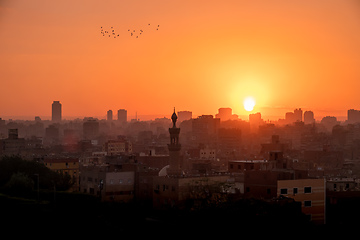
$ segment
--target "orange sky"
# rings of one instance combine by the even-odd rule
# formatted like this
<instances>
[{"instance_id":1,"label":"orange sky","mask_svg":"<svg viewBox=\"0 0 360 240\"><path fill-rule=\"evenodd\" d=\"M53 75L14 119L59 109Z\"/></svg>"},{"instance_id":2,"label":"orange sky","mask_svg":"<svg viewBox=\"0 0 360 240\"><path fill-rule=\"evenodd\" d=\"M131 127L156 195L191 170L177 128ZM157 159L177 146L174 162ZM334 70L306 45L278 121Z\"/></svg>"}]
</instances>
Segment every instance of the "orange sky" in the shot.
<instances>
[{"instance_id":1,"label":"orange sky","mask_svg":"<svg viewBox=\"0 0 360 240\"><path fill-rule=\"evenodd\" d=\"M45 118L51 115L51 102L57 99L63 104L63 117L80 116L105 116L107 110L128 109L128 115L171 114L172 109L192 111L194 116L205 114L216 114L219 107L231 107L236 115L248 115L241 104L246 96L254 96L257 104L252 112L261 112L265 119L272 116L284 116L287 111L300 107L304 110L313 110L316 118L325 115L345 115L348 108L360 109L360 2L356 0L305 0L299 1L277 0L224 0L220 1L204 0L106 0L65 0L59 1L37 0L0 0L0 75L1 83L0 106L0 117L15 116L39 116ZM102 36L100 27L111 32L111 25L118 35L117 39ZM144 30L140 38L130 37L128 29ZM154 29L159 24L159 30Z\"/></svg>"}]
</instances>

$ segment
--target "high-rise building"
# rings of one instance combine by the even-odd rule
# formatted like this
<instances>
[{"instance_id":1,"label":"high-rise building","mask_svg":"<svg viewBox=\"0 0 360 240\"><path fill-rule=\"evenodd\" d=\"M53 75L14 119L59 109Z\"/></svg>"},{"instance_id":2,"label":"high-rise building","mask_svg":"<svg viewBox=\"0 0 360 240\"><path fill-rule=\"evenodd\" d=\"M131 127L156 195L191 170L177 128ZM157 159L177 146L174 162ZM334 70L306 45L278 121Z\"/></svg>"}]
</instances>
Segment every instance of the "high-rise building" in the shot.
<instances>
[{"instance_id":1,"label":"high-rise building","mask_svg":"<svg viewBox=\"0 0 360 240\"><path fill-rule=\"evenodd\" d=\"M304 114L304 123L307 124L313 124L315 121L314 117L314 113L311 111L305 111Z\"/></svg>"},{"instance_id":2,"label":"high-rise building","mask_svg":"<svg viewBox=\"0 0 360 240\"><path fill-rule=\"evenodd\" d=\"M259 126L263 124L263 121L261 117L261 113L260 112L256 112L258 113L249 114L249 123L251 131L256 131L254 132L258 131L259 127Z\"/></svg>"},{"instance_id":3,"label":"high-rise building","mask_svg":"<svg viewBox=\"0 0 360 240\"><path fill-rule=\"evenodd\" d=\"M112 121L113 119L113 114L112 110L108 110L107 113L107 121Z\"/></svg>"},{"instance_id":4,"label":"high-rise building","mask_svg":"<svg viewBox=\"0 0 360 240\"><path fill-rule=\"evenodd\" d=\"M84 118L83 125L83 138L86 140L94 140L98 137L99 133L99 122L97 119L90 117L88 118Z\"/></svg>"},{"instance_id":5,"label":"high-rise building","mask_svg":"<svg viewBox=\"0 0 360 240\"><path fill-rule=\"evenodd\" d=\"M126 123L127 121L127 110L123 109L119 109L118 112L118 121L122 123Z\"/></svg>"},{"instance_id":6,"label":"high-rise building","mask_svg":"<svg viewBox=\"0 0 360 240\"><path fill-rule=\"evenodd\" d=\"M297 109L295 109L294 112L294 121L297 122L302 122L302 115L303 113L301 108Z\"/></svg>"},{"instance_id":7,"label":"high-rise building","mask_svg":"<svg viewBox=\"0 0 360 240\"><path fill-rule=\"evenodd\" d=\"M185 120L188 120L192 119L192 112L190 111L178 111L178 121L181 122Z\"/></svg>"},{"instance_id":8,"label":"high-rise building","mask_svg":"<svg viewBox=\"0 0 360 240\"><path fill-rule=\"evenodd\" d=\"M191 126L194 143L195 144L209 144L213 143L216 136L218 132L218 130L220 126L220 120L219 118L215 118L211 115L201 115L201 116L191 120L192 125Z\"/></svg>"},{"instance_id":9,"label":"high-rise building","mask_svg":"<svg viewBox=\"0 0 360 240\"><path fill-rule=\"evenodd\" d=\"M230 120L232 117L232 109L230 108L219 108L218 110L218 114L215 115L216 118L220 118L223 121Z\"/></svg>"},{"instance_id":10,"label":"high-rise building","mask_svg":"<svg viewBox=\"0 0 360 240\"><path fill-rule=\"evenodd\" d=\"M360 122L360 112L359 110L349 109L347 112L347 122L352 124L353 123Z\"/></svg>"},{"instance_id":11,"label":"high-rise building","mask_svg":"<svg viewBox=\"0 0 360 240\"><path fill-rule=\"evenodd\" d=\"M290 124L294 122L294 113L292 112L286 112L285 115L285 120L286 124Z\"/></svg>"},{"instance_id":12,"label":"high-rise building","mask_svg":"<svg viewBox=\"0 0 360 240\"><path fill-rule=\"evenodd\" d=\"M60 122L62 119L62 106L60 102L61 101L53 101L52 106L52 121L55 122Z\"/></svg>"}]
</instances>

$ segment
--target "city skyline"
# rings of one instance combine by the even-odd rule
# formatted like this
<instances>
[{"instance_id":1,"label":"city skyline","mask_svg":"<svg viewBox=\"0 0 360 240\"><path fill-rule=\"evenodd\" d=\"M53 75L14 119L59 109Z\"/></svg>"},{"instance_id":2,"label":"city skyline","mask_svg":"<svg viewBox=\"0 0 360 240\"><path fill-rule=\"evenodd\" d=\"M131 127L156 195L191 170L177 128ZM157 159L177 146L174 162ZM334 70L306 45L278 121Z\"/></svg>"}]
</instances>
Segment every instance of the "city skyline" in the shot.
<instances>
[{"instance_id":1,"label":"city skyline","mask_svg":"<svg viewBox=\"0 0 360 240\"><path fill-rule=\"evenodd\" d=\"M248 115L239 115L233 112L232 108L228 107L222 107L217 109L217 113L207 113L195 114L190 110L186 110L180 109L175 112L179 113L183 112L186 119L194 119L206 115L210 115L216 118L222 119L222 121L227 120L235 120L250 121L251 115L260 115L261 120L265 122L278 122L284 125L284 120L292 122L301 121L306 123L305 116L308 113L314 121L320 122L323 118L330 117L334 117L341 122L349 120L351 117L350 123L354 119L360 119L360 110L354 109L346 109L346 115L339 116L329 115L319 115L311 109L304 109L300 108L290 109L286 109L289 111L283 112L282 116L265 116L260 112L252 112L250 111ZM116 110L108 109L103 115L99 116L94 115L65 117L63 119L62 105L61 101L53 101L51 108L51 116L14 116L14 118L6 116L1 116L0 118L4 120L23 120L27 121L38 120L48 120L54 122L59 122L63 120L69 120L93 118L100 120L114 121L118 121L122 123L129 122L134 120L139 121L149 121L164 118L171 119L167 114L159 114L139 115L136 110L135 115L128 115L128 110L121 108ZM113 111L117 113L116 115L113 115Z\"/></svg>"},{"instance_id":2,"label":"city skyline","mask_svg":"<svg viewBox=\"0 0 360 240\"><path fill-rule=\"evenodd\" d=\"M127 109L129 120L138 113L139 119L149 115L167 116L168 110L176 105L178 109L192 111L194 116L205 114L216 114L218 108L229 107L239 116L260 112L264 118L281 117L287 112L297 108L314 111L316 119L326 116L346 117L346 110L359 108L360 96L357 92L360 86L360 18L360 6L357 1L327 1L323 0L306 2L280 1L203 1L134 1L128 2L110 1L106 3L94 1L72 1L50 2L44 0L34 1L1 1L0 6L1 19L0 24L0 72L3 91L0 100L0 114L3 119L30 116L51 117L48 103L59 99L64 106L63 119L90 116L106 116L106 110ZM243 106L243 101L249 95L257 101L254 109L248 113ZM117 33L116 38L104 36L104 31ZM129 34L130 30L142 36L138 38Z\"/></svg>"}]
</instances>

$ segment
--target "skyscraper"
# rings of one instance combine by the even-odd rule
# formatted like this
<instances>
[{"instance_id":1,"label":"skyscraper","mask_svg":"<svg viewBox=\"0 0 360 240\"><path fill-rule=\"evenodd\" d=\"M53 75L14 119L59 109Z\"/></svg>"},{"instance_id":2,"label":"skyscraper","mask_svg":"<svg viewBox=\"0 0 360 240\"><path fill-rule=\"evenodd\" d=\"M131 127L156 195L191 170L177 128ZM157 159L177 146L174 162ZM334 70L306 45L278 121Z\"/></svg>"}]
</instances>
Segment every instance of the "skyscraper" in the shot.
<instances>
[{"instance_id":1,"label":"skyscraper","mask_svg":"<svg viewBox=\"0 0 360 240\"><path fill-rule=\"evenodd\" d=\"M216 114L216 118L220 118L223 121L230 120L232 117L232 109L230 108L219 108L218 110L218 114Z\"/></svg>"},{"instance_id":2,"label":"skyscraper","mask_svg":"<svg viewBox=\"0 0 360 240\"><path fill-rule=\"evenodd\" d=\"M113 114L112 110L108 110L107 113L107 121L112 121L113 119Z\"/></svg>"},{"instance_id":3,"label":"skyscraper","mask_svg":"<svg viewBox=\"0 0 360 240\"><path fill-rule=\"evenodd\" d=\"M314 113L311 111L305 111L304 114L304 123L307 124L313 124L315 121L314 117Z\"/></svg>"},{"instance_id":4,"label":"skyscraper","mask_svg":"<svg viewBox=\"0 0 360 240\"><path fill-rule=\"evenodd\" d=\"M297 109L295 109L294 112L294 121L297 122L302 122L302 117L303 113L301 108Z\"/></svg>"},{"instance_id":5,"label":"skyscraper","mask_svg":"<svg viewBox=\"0 0 360 240\"><path fill-rule=\"evenodd\" d=\"M185 120L189 120L192 119L192 112L190 111L179 111L178 114L178 121L181 122Z\"/></svg>"},{"instance_id":6,"label":"skyscraper","mask_svg":"<svg viewBox=\"0 0 360 240\"><path fill-rule=\"evenodd\" d=\"M88 118L84 118L83 125L83 138L86 140L94 140L98 137L99 133L99 123L98 119L90 117Z\"/></svg>"},{"instance_id":7,"label":"skyscraper","mask_svg":"<svg viewBox=\"0 0 360 240\"><path fill-rule=\"evenodd\" d=\"M358 110L353 109L349 109L347 112L347 122L351 124L355 123L360 122L360 111Z\"/></svg>"},{"instance_id":8,"label":"skyscraper","mask_svg":"<svg viewBox=\"0 0 360 240\"><path fill-rule=\"evenodd\" d=\"M52 121L55 122L60 122L62 119L62 106L60 102L58 101L53 101L52 106Z\"/></svg>"},{"instance_id":9,"label":"skyscraper","mask_svg":"<svg viewBox=\"0 0 360 240\"><path fill-rule=\"evenodd\" d=\"M119 109L118 112L118 121L122 123L126 123L127 121L127 110L123 109Z\"/></svg>"}]
</instances>

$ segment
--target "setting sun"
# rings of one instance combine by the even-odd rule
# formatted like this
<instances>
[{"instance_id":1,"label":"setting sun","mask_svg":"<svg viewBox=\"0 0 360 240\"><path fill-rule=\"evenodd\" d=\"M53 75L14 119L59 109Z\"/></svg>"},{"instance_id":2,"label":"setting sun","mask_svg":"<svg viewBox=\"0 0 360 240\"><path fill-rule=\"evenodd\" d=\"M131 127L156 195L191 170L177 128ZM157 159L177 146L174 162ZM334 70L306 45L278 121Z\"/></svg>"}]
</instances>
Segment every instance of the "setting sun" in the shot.
<instances>
[{"instance_id":1,"label":"setting sun","mask_svg":"<svg viewBox=\"0 0 360 240\"><path fill-rule=\"evenodd\" d=\"M255 100L251 97L247 97L244 101L244 107L246 111L252 111L255 105Z\"/></svg>"}]
</instances>

